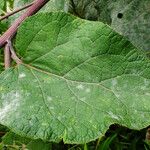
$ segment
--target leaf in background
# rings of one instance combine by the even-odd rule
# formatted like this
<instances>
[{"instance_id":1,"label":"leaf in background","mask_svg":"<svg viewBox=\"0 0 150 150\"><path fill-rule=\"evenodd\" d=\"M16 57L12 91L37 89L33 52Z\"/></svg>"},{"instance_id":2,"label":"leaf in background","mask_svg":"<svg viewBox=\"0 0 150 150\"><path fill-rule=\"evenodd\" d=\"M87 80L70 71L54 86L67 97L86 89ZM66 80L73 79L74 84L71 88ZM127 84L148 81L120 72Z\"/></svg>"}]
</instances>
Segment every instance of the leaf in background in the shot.
<instances>
[{"instance_id":1,"label":"leaf in background","mask_svg":"<svg viewBox=\"0 0 150 150\"><path fill-rule=\"evenodd\" d=\"M75 14L82 18L88 19L91 20L98 20L108 24L116 31L127 37L135 46L145 50L150 50L150 4L150 0L112 0L99 0L95 1L87 0L71 0L72 9L70 11Z\"/></svg>"},{"instance_id":2,"label":"leaf in background","mask_svg":"<svg viewBox=\"0 0 150 150\"><path fill-rule=\"evenodd\" d=\"M9 131L5 126L1 125L0 126L0 144L2 140L2 137Z\"/></svg>"},{"instance_id":3,"label":"leaf in background","mask_svg":"<svg viewBox=\"0 0 150 150\"><path fill-rule=\"evenodd\" d=\"M51 0L42 8L41 9L38 13L41 12L46 12L59 11L63 11L67 12L69 8L68 9L69 5L69 0ZM14 0L13 10L14 8L14 10L18 8L20 8L34 1L32 0ZM11 23L15 21L13 20L17 18L25 11L21 11L21 12L16 14L11 17L10 16L10 21Z\"/></svg>"},{"instance_id":4,"label":"leaf in background","mask_svg":"<svg viewBox=\"0 0 150 150\"><path fill-rule=\"evenodd\" d=\"M12 132L8 132L2 139L2 141L1 145L3 145L3 149L5 146L5 148L7 147L8 149L12 147L15 147L19 149L37 150L49 150L53 149L51 147L52 144L47 142L45 142L41 140L35 140L23 137L20 136Z\"/></svg>"},{"instance_id":5,"label":"leaf in background","mask_svg":"<svg viewBox=\"0 0 150 150\"><path fill-rule=\"evenodd\" d=\"M14 8L18 8L23 6L29 3L33 2L33 0L14 0Z\"/></svg>"},{"instance_id":6,"label":"leaf in background","mask_svg":"<svg viewBox=\"0 0 150 150\"><path fill-rule=\"evenodd\" d=\"M32 0L14 0L13 5L13 10L15 10L19 8L21 8L26 5L34 1ZM9 16L8 22L9 20L9 24L12 24L16 18L17 19L24 11L25 13L25 10L22 11L17 13L10 17Z\"/></svg>"},{"instance_id":7,"label":"leaf in background","mask_svg":"<svg viewBox=\"0 0 150 150\"><path fill-rule=\"evenodd\" d=\"M63 11L68 12L69 6L69 0L50 0L41 10L40 12L46 12L59 11Z\"/></svg>"},{"instance_id":8,"label":"leaf in background","mask_svg":"<svg viewBox=\"0 0 150 150\"><path fill-rule=\"evenodd\" d=\"M0 37L2 33L7 30L8 27L8 23L4 21L0 22Z\"/></svg>"},{"instance_id":9,"label":"leaf in background","mask_svg":"<svg viewBox=\"0 0 150 150\"><path fill-rule=\"evenodd\" d=\"M0 0L0 16L3 12L4 6L4 0Z\"/></svg>"},{"instance_id":10,"label":"leaf in background","mask_svg":"<svg viewBox=\"0 0 150 150\"><path fill-rule=\"evenodd\" d=\"M142 129L150 124L149 114L150 104L149 98L150 94L150 61L144 54L133 46L130 42L114 31L108 26L100 22L86 21L68 14L62 13L42 13L29 18L21 25L16 38L16 48L24 63L8 70L4 71L0 76L0 123L10 128L17 134L34 138L40 138L44 140L59 141L63 138L65 143L83 143L88 142L104 134L110 125L116 123L134 129Z\"/></svg>"}]
</instances>

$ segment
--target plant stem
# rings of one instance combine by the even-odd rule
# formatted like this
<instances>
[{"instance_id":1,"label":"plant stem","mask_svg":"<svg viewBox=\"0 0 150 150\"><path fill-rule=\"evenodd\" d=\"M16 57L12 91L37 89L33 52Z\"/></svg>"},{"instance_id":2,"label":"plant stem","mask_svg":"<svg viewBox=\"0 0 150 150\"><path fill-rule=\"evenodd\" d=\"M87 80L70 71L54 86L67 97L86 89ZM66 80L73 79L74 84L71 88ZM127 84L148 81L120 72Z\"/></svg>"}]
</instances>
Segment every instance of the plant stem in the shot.
<instances>
[{"instance_id":1,"label":"plant stem","mask_svg":"<svg viewBox=\"0 0 150 150\"><path fill-rule=\"evenodd\" d=\"M6 43L4 50L4 61L5 69L8 69L10 67L11 63L11 57L9 43Z\"/></svg>"},{"instance_id":2,"label":"plant stem","mask_svg":"<svg viewBox=\"0 0 150 150\"><path fill-rule=\"evenodd\" d=\"M17 19L16 20L11 26L0 38L0 47L3 47L6 43L8 39L12 39L13 37L16 33L19 25L28 17L32 15L38 11L40 10L40 8L44 6L49 0L35 0L32 6L31 6L27 9L25 13L24 13Z\"/></svg>"},{"instance_id":3,"label":"plant stem","mask_svg":"<svg viewBox=\"0 0 150 150\"><path fill-rule=\"evenodd\" d=\"M0 21L1 21L19 12L31 6L32 5L34 4L32 3L31 3L27 5L22 7L23 8L19 8L9 13L8 13L5 15L1 17L0 16Z\"/></svg>"},{"instance_id":4,"label":"plant stem","mask_svg":"<svg viewBox=\"0 0 150 150\"><path fill-rule=\"evenodd\" d=\"M11 41L8 41L9 49L11 53L11 57L17 64L21 64L22 62L18 57L15 52L13 48L12 43Z\"/></svg>"},{"instance_id":5,"label":"plant stem","mask_svg":"<svg viewBox=\"0 0 150 150\"><path fill-rule=\"evenodd\" d=\"M7 43L5 44L4 53L4 61L5 69L8 69L11 65L11 57L17 64L21 64L22 62L17 56L13 48L11 40L7 40Z\"/></svg>"}]
</instances>

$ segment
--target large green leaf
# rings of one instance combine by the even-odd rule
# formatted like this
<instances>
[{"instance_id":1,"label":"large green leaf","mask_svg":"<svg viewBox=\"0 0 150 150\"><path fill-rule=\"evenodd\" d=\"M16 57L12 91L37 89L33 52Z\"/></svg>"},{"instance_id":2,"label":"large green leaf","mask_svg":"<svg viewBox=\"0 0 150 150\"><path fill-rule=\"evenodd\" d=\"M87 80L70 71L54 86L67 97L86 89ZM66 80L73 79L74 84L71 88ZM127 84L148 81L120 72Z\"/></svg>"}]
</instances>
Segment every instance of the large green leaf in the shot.
<instances>
[{"instance_id":1,"label":"large green leaf","mask_svg":"<svg viewBox=\"0 0 150 150\"><path fill-rule=\"evenodd\" d=\"M137 49L128 41L120 35L115 32L108 26L100 22L85 21L65 13L48 13L44 14L38 14L27 19L21 26L18 32L16 40L16 47L18 55L22 58L23 63L2 73L0 76L0 123L12 129L15 133L34 138L40 138L44 140L59 141L63 138L64 142L71 143L83 143L95 139L106 132L106 131L111 124L116 123L126 126L133 129L139 129L148 126L150 123L149 115L150 103L150 63L147 57L141 51Z\"/></svg>"},{"instance_id":2,"label":"large green leaf","mask_svg":"<svg viewBox=\"0 0 150 150\"><path fill-rule=\"evenodd\" d=\"M104 22L108 24L118 32L124 35L125 36L136 46L146 50L150 50L150 22L150 0L99 0L95 1L91 0L70 0L72 5L72 9L70 11L75 14L82 18L88 19L91 20L98 20Z\"/></svg>"}]
</instances>

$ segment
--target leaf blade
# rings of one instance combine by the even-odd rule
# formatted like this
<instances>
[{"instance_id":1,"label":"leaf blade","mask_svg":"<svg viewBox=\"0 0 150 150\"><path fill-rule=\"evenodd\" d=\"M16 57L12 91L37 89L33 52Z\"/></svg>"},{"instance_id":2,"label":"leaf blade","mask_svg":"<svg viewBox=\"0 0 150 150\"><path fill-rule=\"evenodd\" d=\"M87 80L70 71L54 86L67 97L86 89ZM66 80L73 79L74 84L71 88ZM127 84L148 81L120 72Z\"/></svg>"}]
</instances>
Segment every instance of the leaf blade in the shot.
<instances>
[{"instance_id":1,"label":"leaf blade","mask_svg":"<svg viewBox=\"0 0 150 150\"><path fill-rule=\"evenodd\" d=\"M60 12L58 13L40 14L33 16L25 21L19 29L16 41L16 48L24 63L2 73L0 77L0 83L2 91L0 94L1 100L0 122L16 132L25 136L35 138L40 138L44 140L59 141L62 139L68 143L85 143L97 138L101 135L105 133L108 128L111 124L116 123L135 129L139 129L147 126L150 122L148 119L149 113L149 87L150 83L149 78L149 60L141 51L136 49L130 42L116 33L108 26L98 22L93 22L82 20L65 13ZM32 33L28 30L32 23ZM26 35L28 35L28 41L26 41ZM44 29L42 24L45 24Z\"/></svg>"}]
</instances>

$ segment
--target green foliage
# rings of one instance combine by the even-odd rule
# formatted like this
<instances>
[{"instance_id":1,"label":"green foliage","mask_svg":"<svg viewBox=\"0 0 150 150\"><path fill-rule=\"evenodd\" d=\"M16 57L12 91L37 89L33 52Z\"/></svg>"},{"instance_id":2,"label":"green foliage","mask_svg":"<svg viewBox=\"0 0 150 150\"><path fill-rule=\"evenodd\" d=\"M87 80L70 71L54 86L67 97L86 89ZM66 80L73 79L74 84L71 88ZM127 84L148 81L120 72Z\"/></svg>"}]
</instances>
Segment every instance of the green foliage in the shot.
<instances>
[{"instance_id":1,"label":"green foliage","mask_svg":"<svg viewBox=\"0 0 150 150\"><path fill-rule=\"evenodd\" d=\"M15 46L18 54L23 61L23 63L3 72L0 76L1 93L0 94L1 101L0 123L12 129L15 133L33 138L40 138L44 140L48 140L57 142L63 139L65 143L83 143L88 142L104 134L112 123L117 123L133 129L140 129L150 125L149 114L149 99L150 91L149 60L142 52L137 49L128 41L120 35L116 33L108 26L100 22L93 22L80 19L68 14L59 12L57 13L44 13L35 15L26 20L20 27L16 39Z\"/></svg>"},{"instance_id":2,"label":"green foliage","mask_svg":"<svg viewBox=\"0 0 150 150\"><path fill-rule=\"evenodd\" d=\"M82 18L84 18L90 20L98 20L108 24L116 31L127 37L135 46L141 48L141 49L150 50L150 23L149 25L150 19L150 0L99 0L95 1L89 0L70 0L72 8L71 6L70 12Z\"/></svg>"},{"instance_id":3,"label":"green foliage","mask_svg":"<svg viewBox=\"0 0 150 150\"><path fill-rule=\"evenodd\" d=\"M18 150L22 149L35 150L109 150L136 150L149 150L150 148L148 144L144 141L145 137L146 129L141 130L139 131L127 129L127 128L116 125L112 125L106 133L105 136L102 137L96 140L86 144L80 145L74 144L65 144L61 141L60 143L46 142L45 142L41 140L35 140L23 137L9 131L8 130L7 128L0 126L0 133L6 132L5 136L2 137L0 145L0 150L2 149L3 150ZM1 133L0 135L1 137Z\"/></svg>"},{"instance_id":4,"label":"green foliage","mask_svg":"<svg viewBox=\"0 0 150 150\"><path fill-rule=\"evenodd\" d=\"M3 70L4 72L4 64L3 51L4 50L0 49L0 74Z\"/></svg>"},{"instance_id":5,"label":"green foliage","mask_svg":"<svg viewBox=\"0 0 150 150\"><path fill-rule=\"evenodd\" d=\"M3 12L4 6L4 0L1 0L0 3L0 16Z\"/></svg>"},{"instance_id":6,"label":"green foliage","mask_svg":"<svg viewBox=\"0 0 150 150\"><path fill-rule=\"evenodd\" d=\"M0 35L5 31L7 30L8 26L7 22L3 21L4 22L0 22Z\"/></svg>"},{"instance_id":7,"label":"green foliage","mask_svg":"<svg viewBox=\"0 0 150 150\"><path fill-rule=\"evenodd\" d=\"M34 1L32 0L14 0L13 5L13 10L15 10L24 6ZM14 16L9 17L8 22L9 20L9 24L12 24L14 21L16 19L23 13L27 10L24 10L20 12L13 15Z\"/></svg>"},{"instance_id":8,"label":"green foliage","mask_svg":"<svg viewBox=\"0 0 150 150\"><path fill-rule=\"evenodd\" d=\"M41 140L32 140L28 138L22 137L12 132L8 132L5 136L3 136L1 145L3 148L4 149L8 148L6 149L11 150L9 149L18 150L23 149L34 150L51 150L51 148L52 144L48 142L45 142Z\"/></svg>"},{"instance_id":9,"label":"green foliage","mask_svg":"<svg viewBox=\"0 0 150 150\"><path fill-rule=\"evenodd\" d=\"M68 12L69 6L69 0L51 0L42 8L41 9L39 12L46 12L59 11L63 11ZM34 1L32 0L14 0L13 8L15 11L15 9L23 7L23 6L28 4ZM16 14L11 17L10 16L10 20L11 24L14 20L15 19L19 17L17 16L19 16L24 12L26 11L22 11L22 12Z\"/></svg>"},{"instance_id":10,"label":"green foliage","mask_svg":"<svg viewBox=\"0 0 150 150\"><path fill-rule=\"evenodd\" d=\"M148 0L125 0L127 1L121 0L112 0L114 1L106 0L99 0L95 1L87 0L50 0L46 5L46 6L42 8L40 12L45 12L58 11L63 10L61 11L69 12L81 18L84 18L90 20L98 20L108 24L109 25L117 32L128 38L136 47L146 50L150 50L150 24L149 26L150 18L150 8L149 10L150 5L150 1ZM14 9L22 6L27 3L31 2L31 0L15 0L14 3ZM17 15L16 14L15 18L19 16Z\"/></svg>"},{"instance_id":11,"label":"green foliage","mask_svg":"<svg viewBox=\"0 0 150 150\"><path fill-rule=\"evenodd\" d=\"M137 49L128 41L120 35L114 32L111 28L128 38L135 46L149 51L150 44L149 39L150 28L149 25L150 20L149 13L150 0L127 1L113 0L114 1L104 0L93 1L87 0L51 0L38 12L39 14L29 18L20 27L15 43L15 50L17 50L17 55L23 60L23 64L15 66L8 70L4 71L3 49L0 50L0 123L6 126L0 125L0 150L18 150L22 149L35 150L59 150L63 149L70 150L142 150L150 150L149 143L145 142L146 129L140 130L150 124L149 115L150 76L149 63L147 56ZM6 11L6 7L15 9L24 6L34 0L7 0L5 1L1 0L0 5L0 15ZM14 21L24 11L12 17L5 22L0 22L0 35L8 28L8 22ZM76 16L89 20L96 20L101 21L111 26L112 28L100 22L85 21L64 13L44 13L52 11L68 11ZM128 127L128 128L114 125L114 128L108 126L115 123ZM9 2L7 7L6 2ZM59 142L54 143L50 141Z\"/></svg>"},{"instance_id":12,"label":"green foliage","mask_svg":"<svg viewBox=\"0 0 150 150\"><path fill-rule=\"evenodd\" d=\"M50 0L41 10L40 12L46 12L59 11L63 11L68 12L69 6L69 0Z\"/></svg>"},{"instance_id":13,"label":"green foliage","mask_svg":"<svg viewBox=\"0 0 150 150\"><path fill-rule=\"evenodd\" d=\"M112 125L107 132L106 131L105 137L103 137L100 141L98 145L98 150L130 150L146 150L146 148L144 147L150 148L145 142L145 137L146 129L140 130L139 131L135 130L131 130L127 128L118 126L119 125Z\"/></svg>"}]
</instances>

